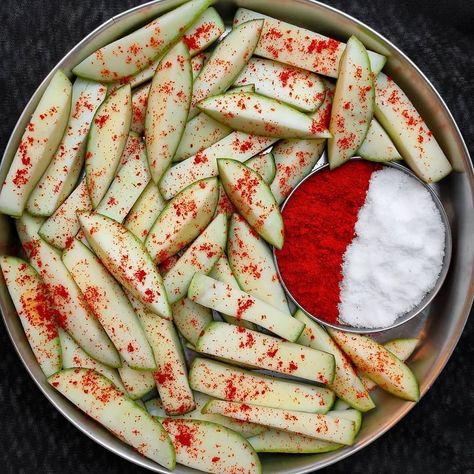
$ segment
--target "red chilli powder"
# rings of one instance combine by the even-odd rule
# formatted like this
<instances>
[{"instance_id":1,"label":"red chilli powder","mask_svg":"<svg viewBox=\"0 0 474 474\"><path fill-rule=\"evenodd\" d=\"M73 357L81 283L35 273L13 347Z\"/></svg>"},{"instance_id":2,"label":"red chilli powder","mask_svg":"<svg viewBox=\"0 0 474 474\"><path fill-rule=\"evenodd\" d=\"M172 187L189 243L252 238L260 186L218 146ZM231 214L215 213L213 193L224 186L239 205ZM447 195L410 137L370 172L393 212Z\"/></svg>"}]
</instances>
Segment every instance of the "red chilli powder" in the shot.
<instances>
[{"instance_id":1,"label":"red chilli powder","mask_svg":"<svg viewBox=\"0 0 474 474\"><path fill-rule=\"evenodd\" d=\"M283 217L285 228L285 244L282 250L276 253L280 272L283 280L290 293L306 311L330 323L338 323L338 306L340 299L340 283L342 279L342 261L346 248L354 238L354 230L359 210L364 204L372 173L379 170L382 166L362 161L351 161L331 172L328 168L315 174L300 185L286 204L283 211Z\"/></svg>"}]
</instances>

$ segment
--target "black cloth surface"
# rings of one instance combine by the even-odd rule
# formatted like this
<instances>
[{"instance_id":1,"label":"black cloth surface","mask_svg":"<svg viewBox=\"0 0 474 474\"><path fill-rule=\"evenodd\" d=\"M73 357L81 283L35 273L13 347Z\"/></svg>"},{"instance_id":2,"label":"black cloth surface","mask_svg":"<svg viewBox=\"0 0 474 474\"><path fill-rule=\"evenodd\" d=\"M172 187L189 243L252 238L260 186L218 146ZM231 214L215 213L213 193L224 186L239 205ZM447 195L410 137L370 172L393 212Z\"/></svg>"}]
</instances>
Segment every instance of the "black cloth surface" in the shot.
<instances>
[{"instance_id":1,"label":"black cloth surface","mask_svg":"<svg viewBox=\"0 0 474 474\"><path fill-rule=\"evenodd\" d=\"M474 398L472 384L473 339L474 323L471 318L449 363L429 392L399 424L364 450L324 470L333 473L474 473L473 412ZM474 130L472 111L474 107L474 55L474 2L463 0L402 0L326 0L329 4L349 13L381 32L403 50L424 71L447 102L473 154ZM67 473L88 474L146 472L100 447L76 429L49 404L26 373L1 323L0 333L0 471L4 473ZM3 150L19 115L37 86L59 59L87 34L111 16L139 4L138 0L0 0L1 29L0 41L0 149Z\"/></svg>"}]
</instances>

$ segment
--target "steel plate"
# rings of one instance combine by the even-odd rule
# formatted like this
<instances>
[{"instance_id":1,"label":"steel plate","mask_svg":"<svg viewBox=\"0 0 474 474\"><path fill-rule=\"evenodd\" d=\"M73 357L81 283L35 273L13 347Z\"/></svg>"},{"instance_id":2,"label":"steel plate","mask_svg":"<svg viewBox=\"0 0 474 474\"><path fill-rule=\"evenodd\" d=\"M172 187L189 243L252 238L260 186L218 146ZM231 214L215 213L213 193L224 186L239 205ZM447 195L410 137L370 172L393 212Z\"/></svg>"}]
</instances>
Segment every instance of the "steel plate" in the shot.
<instances>
[{"instance_id":1,"label":"steel plate","mask_svg":"<svg viewBox=\"0 0 474 474\"><path fill-rule=\"evenodd\" d=\"M422 72L400 51L380 34L351 17L335 9L311 0L218 0L217 7L227 23L231 23L236 6L251 8L327 35L344 40L355 33L368 48L388 56L388 62L385 69L407 93L432 130L457 171L441 182L437 188L437 192L447 212L452 231L453 251L450 269L444 284L434 301L425 310L422 316L383 334L383 340L403 336L420 336L422 343L409 364L420 382L421 394L425 394L447 362L460 336L472 306L474 291L474 173L465 143L451 114L442 99ZM48 385L29 347L2 279L0 283L0 307L8 332L19 355L30 375L47 398L71 423L102 446L130 461L155 472L164 473L168 471L138 454L76 408ZM114 17L99 27L73 48L55 67L33 95L17 123L6 148L0 168L0 181L4 180L26 124L55 70L60 68L67 73L79 62L95 50L133 28L141 25L153 17L182 3L178 0L157 0L132 9ZM373 394L378 409L364 417L363 427L354 445L332 453L313 455L262 455L264 473L281 474L307 473L329 465L358 451L388 430L416 405L378 391ZM16 253L18 242L11 219L0 215L0 253ZM198 472L179 465L175 471L180 474Z\"/></svg>"}]
</instances>

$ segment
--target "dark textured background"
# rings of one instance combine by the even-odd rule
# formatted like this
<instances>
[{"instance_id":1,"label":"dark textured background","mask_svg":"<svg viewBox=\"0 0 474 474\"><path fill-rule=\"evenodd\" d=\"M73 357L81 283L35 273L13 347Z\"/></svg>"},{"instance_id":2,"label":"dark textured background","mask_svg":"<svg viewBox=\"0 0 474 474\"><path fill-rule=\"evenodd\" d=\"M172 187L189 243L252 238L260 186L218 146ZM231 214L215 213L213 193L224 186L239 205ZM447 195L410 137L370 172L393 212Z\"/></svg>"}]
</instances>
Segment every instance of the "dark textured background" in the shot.
<instances>
[{"instance_id":1,"label":"dark textured background","mask_svg":"<svg viewBox=\"0 0 474 474\"><path fill-rule=\"evenodd\" d=\"M472 319L446 368L429 392L403 420L383 437L352 457L326 469L325 473L449 473L474 473L473 410L474 400L472 378L474 323ZM326 2L351 14L381 32L403 50L424 71L447 102L474 156L473 78L474 70L474 2L470 0L420 0L416 1L374 0L327 0ZM41 394L22 366L2 325L0 326L0 471L6 473L88 474L145 472L97 445L67 422ZM83 37L111 16L140 3L136 0L0 0L1 29L0 34L0 151L4 148L19 115L31 95L55 63Z\"/></svg>"}]
</instances>

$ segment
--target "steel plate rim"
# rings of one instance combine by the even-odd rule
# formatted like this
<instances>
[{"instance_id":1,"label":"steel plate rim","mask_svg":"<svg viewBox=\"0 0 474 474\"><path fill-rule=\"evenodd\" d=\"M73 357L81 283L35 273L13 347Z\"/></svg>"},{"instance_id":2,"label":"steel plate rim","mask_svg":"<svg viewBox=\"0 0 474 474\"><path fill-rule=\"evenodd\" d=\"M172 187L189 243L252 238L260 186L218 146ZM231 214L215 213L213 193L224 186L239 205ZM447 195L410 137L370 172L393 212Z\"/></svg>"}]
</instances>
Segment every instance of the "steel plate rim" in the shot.
<instances>
[{"instance_id":1,"label":"steel plate rim","mask_svg":"<svg viewBox=\"0 0 474 474\"><path fill-rule=\"evenodd\" d=\"M155 463L150 461L132 458L123 448L117 448L100 439L80 422L75 420L72 415L68 414L64 404L72 405L69 401L61 397L34 375L32 369L28 364L13 336L13 330L7 322L7 309L4 301L0 297L0 312L9 337L23 365L34 382L50 403L70 422L81 432L107 450L136 465L161 474L167 474L172 472ZM100 25L87 35L59 60L36 89L25 106L11 133L0 164L0 168L5 167L5 158L16 151L14 135L19 128L23 129L22 124L27 122L26 117L27 111L31 105L39 101L39 93L49 82L55 72L69 59L78 54L83 47L104 31L121 19L167 0L153 0L117 14ZM291 0L297 3L315 5L322 9L333 13L353 23L369 32L391 48L410 65L413 70L419 75L431 93L435 95L455 132L457 139L466 156L470 158L470 154L463 136L450 110L438 91L427 77L409 57L383 35L361 21L338 9L315 0ZM329 466L352 455L377 439L385 433L406 415L417 403L404 402L396 414L389 419L373 433L367 436L365 440L345 448L317 465L313 464L303 467L289 470L287 474L306 474ZM462 317L458 322L449 341L448 348L420 385L420 399L424 396L446 365L454 350L465 326L474 301L474 267L470 276L470 292L460 313ZM474 196L474 166L471 158L466 165L466 173L470 184L471 192ZM75 408L74 412L82 413L79 409Z\"/></svg>"}]
</instances>

